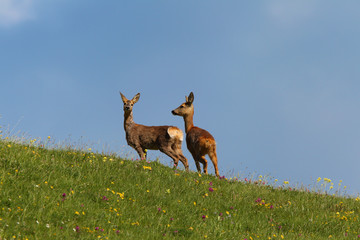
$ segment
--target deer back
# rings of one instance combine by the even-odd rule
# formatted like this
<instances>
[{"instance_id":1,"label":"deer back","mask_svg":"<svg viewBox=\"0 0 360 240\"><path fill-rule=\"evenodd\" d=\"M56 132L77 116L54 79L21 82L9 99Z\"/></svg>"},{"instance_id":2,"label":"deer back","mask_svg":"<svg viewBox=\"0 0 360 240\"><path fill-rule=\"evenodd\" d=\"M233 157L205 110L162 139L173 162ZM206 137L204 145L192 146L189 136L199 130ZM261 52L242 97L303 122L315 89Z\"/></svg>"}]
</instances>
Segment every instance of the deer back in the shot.
<instances>
[{"instance_id":1,"label":"deer back","mask_svg":"<svg viewBox=\"0 0 360 240\"><path fill-rule=\"evenodd\" d=\"M136 124L132 127L126 131L126 138L129 145L134 146L140 146L145 149L158 150L162 146L168 145L172 141L178 140L182 141L183 136L181 130L175 127L171 126L147 126Z\"/></svg>"}]
</instances>

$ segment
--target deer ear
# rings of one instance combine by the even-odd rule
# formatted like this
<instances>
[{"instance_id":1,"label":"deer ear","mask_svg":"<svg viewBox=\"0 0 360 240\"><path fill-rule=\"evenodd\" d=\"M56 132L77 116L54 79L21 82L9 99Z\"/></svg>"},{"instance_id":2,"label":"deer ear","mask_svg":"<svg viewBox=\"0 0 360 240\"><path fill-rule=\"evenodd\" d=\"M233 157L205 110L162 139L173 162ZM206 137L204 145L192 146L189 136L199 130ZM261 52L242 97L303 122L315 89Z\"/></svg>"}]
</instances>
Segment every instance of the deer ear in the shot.
<instances>
[{"instance_id":1,"label":"deer ear","mask_svg":"<svg viewBox=\"0 0 360 240\"><path fill-rule=\"evenodd\" d=\"M121 96L123 102L126 103L124 102L128 101L126 97L120 92L119 92Z\"/></svg>"},{"instance_id":2,"label":"deer ear","mask_svg":"<svg viewBox=\"0 0 360 240\"><path fill-rule=\"evenodd\" d=\"M187 98L186 96L187 103L192 103L194 100L194 95L192 91Z\"/></svg>"},{"instance_id":3,"label":"deer ear","mask_svg":"<svg viewBox=\"0 0 360 240\"><path fill-rule=\"evenodd\" d=\"M137 93L133 98L132 100L134 104L135 103L139 100L140 96L140 93Z\"/></svg>"}]
</instances>

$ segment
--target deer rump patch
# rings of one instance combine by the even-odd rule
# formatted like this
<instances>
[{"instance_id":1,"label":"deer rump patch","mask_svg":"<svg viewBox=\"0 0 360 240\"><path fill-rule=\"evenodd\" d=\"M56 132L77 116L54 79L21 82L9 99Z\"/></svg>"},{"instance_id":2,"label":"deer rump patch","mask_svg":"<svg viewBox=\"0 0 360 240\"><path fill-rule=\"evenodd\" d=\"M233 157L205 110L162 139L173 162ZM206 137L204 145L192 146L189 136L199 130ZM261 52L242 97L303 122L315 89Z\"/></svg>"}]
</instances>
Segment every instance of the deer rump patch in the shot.
<instances>
[{"instance_id":1,"label":"deer rump patch","mask_svg":"<svg viewBox=\"0 0 360 240\"><path fill-rule=\"evenodd\" d=\"M183 141L183 133L179 128L175 127L169 127L167 130L167 132L170 137L170 138L179 139L181 141Z\"/></svg>"}]
</instances>

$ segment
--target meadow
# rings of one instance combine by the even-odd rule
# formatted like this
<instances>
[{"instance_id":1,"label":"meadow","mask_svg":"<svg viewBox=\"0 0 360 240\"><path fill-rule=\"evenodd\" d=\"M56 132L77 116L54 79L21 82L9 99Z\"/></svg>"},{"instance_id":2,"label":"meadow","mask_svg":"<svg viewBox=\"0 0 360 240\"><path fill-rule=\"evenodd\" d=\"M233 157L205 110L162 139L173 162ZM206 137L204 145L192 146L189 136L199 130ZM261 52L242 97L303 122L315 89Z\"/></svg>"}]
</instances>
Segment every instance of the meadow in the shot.
<instances>
[{"instance_id":1,"label":"meadow","mask_svg":"<svg viewBox=\"0 0 360 240\"><path fill-rule=\"evenodd\" d=\"M319 178L313 189L300 188L295 190L286 182L280 183L275 179L268 179L262 176L250 179L243 179L220 177L176 170L157 161L124 159L114 154L105 154L93 152L91 148L80 149L70 146L56 147L50 146L50 137L42 142L34 139L20 142L4 138L0 142L0 239L239 239L243 240L264 239L360 239L360 198L351 197L341 194L341 183L335 184L328 178Z\"/></svg>"}]
</instances>

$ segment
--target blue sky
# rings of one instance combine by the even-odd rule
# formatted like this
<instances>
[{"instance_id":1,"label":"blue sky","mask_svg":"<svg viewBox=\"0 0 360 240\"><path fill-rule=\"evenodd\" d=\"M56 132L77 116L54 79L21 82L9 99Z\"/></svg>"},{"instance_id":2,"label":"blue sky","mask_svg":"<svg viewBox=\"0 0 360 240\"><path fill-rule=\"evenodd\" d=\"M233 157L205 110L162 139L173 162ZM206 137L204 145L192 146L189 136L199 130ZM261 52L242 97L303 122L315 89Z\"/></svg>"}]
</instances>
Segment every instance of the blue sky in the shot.
<instances>
[{"instance_id":1,"label":"blue sky","mask_svg":"<svg viewBox=\"0 0 360 240\"><path fill-rule=\"evenodd\" d=\"M179 106L188 94L193 90L195 110L194 123L212 133L217 142L220 174L230 176L269 175L282 181L287 180L294 184L314 185L318 176L332 179L336 186L341 179L352 195L360 192L359 170L360 166L360 95L360 70L358 66L360 58L360 1L334 1L283 0L275 1L140 1L0 0L0 74L1 84L0 105L0 125L37 137L45 138L49 135L60 142L70 137L75 142L80 139L100 150L108 150L130 156L136 156L125 140L122 105L119 91L129 98L140 92L141 98L134 108L134 121L146 125L174 125L184 129L183 119L172 115L171 110ZM171 160L159 152L151 152L152 160L159 156L165 164ZM191 169L195 170L194 161L183 143L183 150L189 161Z\"/></svg>"}]
</instances>

